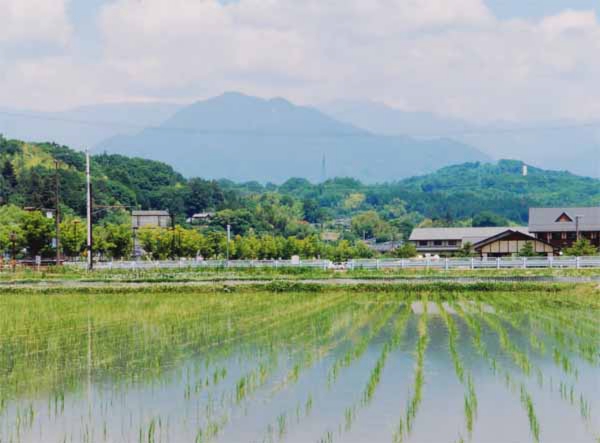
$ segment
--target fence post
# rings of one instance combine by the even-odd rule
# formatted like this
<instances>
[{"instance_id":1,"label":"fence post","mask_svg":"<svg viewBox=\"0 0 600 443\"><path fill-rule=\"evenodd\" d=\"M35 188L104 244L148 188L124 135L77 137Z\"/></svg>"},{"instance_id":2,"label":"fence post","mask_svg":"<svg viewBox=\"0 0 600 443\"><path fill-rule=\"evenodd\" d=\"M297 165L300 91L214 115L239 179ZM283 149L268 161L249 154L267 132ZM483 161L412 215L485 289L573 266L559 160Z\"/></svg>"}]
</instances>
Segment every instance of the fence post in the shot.
<instances>
[{"instance_id":1,"label":"fence post","mask_svg":"<svg viewBox=\"0 0 600 443\"><path fill-rule=\"evenodd\" d=\"M580 257L576 257L576 269L580 269Z\"/></svg>"},{"instance_id":2,"label":"fence post","mask_svg":"<svg viewBox=\"0 0 600 443\"><path fill-rule=\"evenodd\" d=\"M527 269L527 257L523 257L522 261L523 260L522 268L524 269Z\"/></svg>"},{"instance_id":3,"label":"fence post","mask_svg":"<svg viewBox=\"0 0 600 443\"><path fill-rule=\"evenodd\" d=\"M428 256L426 259L426 269L429 270L430 266L430 259Z\"/></svg>"},{"instance_id":4,"label":"fence post","mask_svg":"<svg viewBox=\"0 0 600 443\"><path fill-rule=\"evenodd\" d=\"M501 259L502 258L498 257L496 259L496 269L500 269L501 267Z\"/></svg>"},{"instance_id":5,"label":"fence post","mask_svg":"<svg viewBox=\"0 0 600 443\"><path fill-rule=\"evenodd\" d=\"M554 258L555 257L551 256L547 258L549 262L549 266L552 270L553 266L553 262Z\"/></svg>"},{"instance_id":6,"label":"fence post","mask_svg":"<svg viewBox=\"0 0 600 443\"><path fill-rule=\"evenodd\" d=\"M401 260L401 269L404 269L405 267L405 260L403 257Z\"/></svg>"},{"instance_id":7,"label":"fence post","mask_svg":"<svg viewBox=\"0 0 600 443\"><path fill-rule=\"evenodd\" d=\"M472 256L471 261L471 270L474 270L475 268L475 260Z\"/></svg>"},{"instance_id":8,"label":"fence post","mask_svg":"<svg viewBox=\"0 0 600 443\"><path fill-rule=\"evenodd\" d=\"M376 259L376 269L379 270L380 268L380 260L378 259Z\"/></svg>"},{"instance_id":9,"label":"fence post","mask_svg":"<svg viewBox=\"0 0 600 443\"><path fill-rule=\"evenodd\" d=\"M449 260L446 256L445 261L445 265L444 263L445 269L445 271L448 271L449 269Z\"/></svg>"}]
</instances>

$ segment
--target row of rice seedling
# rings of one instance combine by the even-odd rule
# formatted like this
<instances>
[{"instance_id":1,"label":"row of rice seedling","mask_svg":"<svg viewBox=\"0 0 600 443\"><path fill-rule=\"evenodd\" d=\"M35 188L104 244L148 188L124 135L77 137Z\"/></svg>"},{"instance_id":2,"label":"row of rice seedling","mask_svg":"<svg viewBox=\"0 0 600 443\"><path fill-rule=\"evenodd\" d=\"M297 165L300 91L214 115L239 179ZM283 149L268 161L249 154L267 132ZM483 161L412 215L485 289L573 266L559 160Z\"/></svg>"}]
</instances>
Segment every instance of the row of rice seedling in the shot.
<instances>
[{"instance_id":1,"label":"row of rice seedling","mask_svg":"<svg viewBox=\"0 0 600 443\"><path fill-rule=\"evenodd\" d=\"M353 326L345 335L334 341L326 344L324 348L316 350L315 357L310 358L301 369L309 369L317 360L321 360L335 349L349 347L333 363L328 371L328 383L329 390L338 380L339 371L349 366L349 362L358 360L364 353L369 345L382 331L394 315L399 305L393 302L391 309L388 303L377 303L377 297L373 296L375 300L363 305L360 310L364 313L361 321L356 321ZM296 365L284 378L284 382L277 385L272 394L278 394L283 388L287 388L298 381L299 375L298 368ZM284 411L283 416L291 415L291 411ZM269 436L269 428L274 427L270 424L266 431ZM330 375L337 370L336 377Z\"/></svg>"},{"instance_id":2,"label":"row of rice seedling","mask_svg":"<svg viewBox=\"0 0 600 443\"><path fill-rule=\"evenodd\" d=\"M455 321L448 312L450 305L445 303L443 304L438 300L437 304L438 309L446 327L448 334L448 348L457 378L465 388L464 399L465 428L470 438L472 436L474 424L477 414L478 403L472 376L465 366L457 349L457 344L459 337L459 333Z\"/></svg>"},{"instance_id":3,"label":"row of rice seedling","mask_svg":"<svg viewBox=\"0 0 600 443\"><path fill-rule=\"evenodd\" d=\"M429 318L428 313L428 298L425 294L422 298L423 313L420 314L417 326L418 337L415 352L415 358L416 364L414 372L414 379L412 389L413 392L406 407L405 415L401 415L392 439L394 443L402 443L411 434L413 427L422 399L422 393L425 380L424 370L425 358L425 354L429 343L428 328L428 322Z\"/></svg>"},{"instance_id":4,"label":"row of rice seedling","mask_svg":"<svg viewBox=\"0 0 600 443\"><path fill-rule=\"evenodd\" d=\"M386 291L368 293L354 290L322 292L304 290L288 292L287 286L276 292L244 291L222 292L216 291L139 293L42 295L34 294L0 296L0 335L0 441L32 441L43 430L49 441L142 441L146 442L193 441L199 442L239 440L244 425L259 419L254 430L264 442L297 441L297 432L316 423L317 441L345 440L366 415L365 408L378 408L379 393L390 380L384 375L391 359L415 362L407 402L388 438L395 443L418 439L425 427L414 426L422 408L427 362L439 349L438 325L445 326L444 347L462 389L462 420L457 423L458 442L478 434L474 423L489 411L482 410L475 379L465 357L470 349L486 362L492 373L513 394L529 424L531 440L538 441L544 436L530 381L537 378L539 389L549 389L557 399L577 411L590 434L595 436L593 398L588 398L589 369L582 372L581 363L597 367L596 336L600 319L589 314L600 304L588 294L559 292L518 294L494 292ZM319 420L324 397L337 395L338 386L350 396L326 424ZM398 350L407 331L416 332L414 357ZM554 378L543 373L539 362L555 363ZM167 395L176 397L177 409L172 409Z\"/></svg>"}]
</instances>

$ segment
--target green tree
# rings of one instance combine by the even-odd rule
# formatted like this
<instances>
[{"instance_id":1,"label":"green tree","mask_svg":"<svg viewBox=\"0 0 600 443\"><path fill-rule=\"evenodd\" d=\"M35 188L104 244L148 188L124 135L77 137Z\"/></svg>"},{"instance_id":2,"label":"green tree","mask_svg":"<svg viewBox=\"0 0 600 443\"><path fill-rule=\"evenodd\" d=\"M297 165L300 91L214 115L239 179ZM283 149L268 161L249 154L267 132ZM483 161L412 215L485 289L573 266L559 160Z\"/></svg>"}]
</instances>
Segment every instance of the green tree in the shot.
<instances>
[{"instance_id":1,"label":"green tree","mask_svg":"<svg viewBox=\"0 0 600 443\"><path fill-rule=\"evenodd\" d=\"M8 186L13 190L17 185L17 177L15 173L14 168L11 161L8 158L4 163L1 174Z\"/></svg>"},{"instance_id":2,"label":"green tree","mask_svg":"<svg viewBox=\"0 0 600 443\"><path fill-rule=\"evenodd\" d=\"M475 254L473 247L473 244L469 242L465 242L462 246L460 250L456 253L456 256L461 257L473 257Z\"/></svg>"},{"instance_id":3,"label":"green tree","mask_svg":"<svg viewBox=\"0 0 600 443\"><path fill-rule=\"evenodd\" d=\"M25 214L21 222L21 228L23 232L25 242L29 255L32 257L39 255L48 255L51 251L51 242L55 233L54 221L46 217L39 211L32 211Z\"/></svg>"},{"instance_id":4,"label":"green tree","mask_svg":"<svg viewBox=\"0 0 600 443\"><path fill-rule=\"evenodd\" d=\"M172 237L168 229L153 227L143 227L138 230L137 235L138 240L142 248L152 259L161 260L167 259L171 255L173 246Z\"/></svg>"},{"instance_id":5,"label":"green tree","mask_svg":"<svg viewBox=\"0 0 600 443\"><path fill-rule=\"evenodd\" d=\"M519 256L524 257L534 257L540 255L535 252L534 248L533 243L528 241L523 246L519 252Z\"/></svg>"},{"instance_id":6,"label":"green tree","mask_svg":"<svg viewBox=\"0 0 600 443\"><path fill-rule=\"evenodd\" d=\"M592 256L598 255L598 250L595 246L591 244L589 240L584 238L581 238L573 244L570 248L565 248L563 251L564 255L577 257Z\"/></svg>"},{"instance_id":7,"label":"green tree","mask_svg":"<svg viewBox=\"0 0 600 443\"><path fill-rule=\"evenodd\" d=\"M86 245L86 230L85 223L79 218L70 217L65 219L61 223L61 244L64 254L69 257L76 257L82 254Z\"/></svg>"},{"instance_id":8,"label":"green tree","mask_svg":"<svg viewBox=\"0 0 600 443\"><path fill-rule=\"evenodd\" d=\"M325 213L324 209L320 206L318 201L314 199L305 199L303 202L303 206L304 218L307 222L315 224L323 222L325 217Z\"/></svg>"},{"instance_id":9,"label":"green tree","mask_svg":"<svg viewBox=\"0 0 600 443\"><path fill-rule=\"evenodd\" d=\"M0 250L11 254L13 245L11 234L15 234L15 247L17 251L19 251L26 246L24 234L22 228L22 222L27 213L21 209L13 205L0 206Z\"/></svg>"},{"instance_id":10,"label":"green tree","mask_svg":"<svg viewBox=\"0 0 600 443\"><path fill-rule=\"evenodd\" d=\"M353 217L351 223L352 231L360 238L366 237L367 238L376 238L377 240L386 241L391 239L395 231L392 226L381 218L377 212L373 211L366 211Z\"/></svg>"},{"instance_id":11,"label":"green tree","mask_svg":"<svg viewBox=\"0 0 600 443\"><path fill-rule=\"evenodd\" d=\"M418 253L416 248L413 243L409 242L405 242L403 245L393 251L393 255L398 258L411 258L416 257Z\"/></svg>"},{"instance_id":12,"label":"green tree","mask_svg":"<svg viewBox=\"0 0 600 443\"><path fill-rule=\"evenodd\" d=\"M472 222L472 227L495 227L508 226L510 222L505 218L494 213L490 211L483 211L474 216Z\"/></svg>"},{"instance_id":13,"label":"green tree","mask_svg":"<svg viewBox=\"0 0 600 443\"><path fill-rule=\"evenodd\" d=\"M129 257L133 250L133 237L130 225L116 224L109 223L104 226L100 226L95 233L96 237L95 241L102 245L102 252L109 258L117 259Z\"/></svg>"}]
</instances>

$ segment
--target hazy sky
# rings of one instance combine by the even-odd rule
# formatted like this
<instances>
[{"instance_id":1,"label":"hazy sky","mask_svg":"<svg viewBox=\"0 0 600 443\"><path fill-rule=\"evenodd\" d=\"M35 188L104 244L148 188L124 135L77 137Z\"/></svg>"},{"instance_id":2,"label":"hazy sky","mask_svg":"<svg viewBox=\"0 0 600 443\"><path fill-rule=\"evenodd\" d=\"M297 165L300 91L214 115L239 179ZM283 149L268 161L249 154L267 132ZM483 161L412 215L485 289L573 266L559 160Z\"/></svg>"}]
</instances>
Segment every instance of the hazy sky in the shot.
<instances>
[{"instance_id":1,"label":"hazy sky","mask_svg":"<svg viewBox=\"0 0 600 443\"><path fill-rule=\"evenodd\" d=\"M379 100L404 109L428 111L471 119L600 119L600 8L598 0L232 0L0 0L0 106L51 110L101 102L162 100L186 102L232 90L268 97L283 96L299 103L318 103L340 98Z\"/></svg>"}]
</instances>

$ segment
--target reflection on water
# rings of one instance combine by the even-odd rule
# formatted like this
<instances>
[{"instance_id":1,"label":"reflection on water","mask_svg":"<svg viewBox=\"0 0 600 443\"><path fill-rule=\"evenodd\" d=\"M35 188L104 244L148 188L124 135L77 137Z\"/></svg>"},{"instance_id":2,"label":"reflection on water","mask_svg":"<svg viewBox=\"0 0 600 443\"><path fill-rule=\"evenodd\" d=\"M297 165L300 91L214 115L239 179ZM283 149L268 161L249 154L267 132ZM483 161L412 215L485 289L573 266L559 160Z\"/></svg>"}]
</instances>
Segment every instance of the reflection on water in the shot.
<instances>
[{"instance_id":1,"label":"reflection on water","mask_svg":"<svg viewBox=\"0 0 600 443\"><path fill-rule=\"evenodd\" d=\"M600 314L595 296L576 293L499 293L446 295L390 294L349 294L335 292L323 294L203 294L87 295L0 297L0 442L282 442L537 442L598 442L600 437Z\"/></svg>"}]
</instances>

